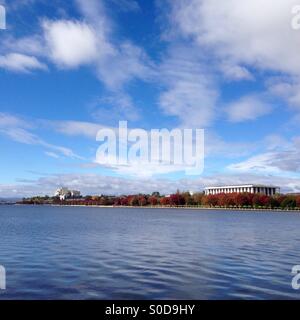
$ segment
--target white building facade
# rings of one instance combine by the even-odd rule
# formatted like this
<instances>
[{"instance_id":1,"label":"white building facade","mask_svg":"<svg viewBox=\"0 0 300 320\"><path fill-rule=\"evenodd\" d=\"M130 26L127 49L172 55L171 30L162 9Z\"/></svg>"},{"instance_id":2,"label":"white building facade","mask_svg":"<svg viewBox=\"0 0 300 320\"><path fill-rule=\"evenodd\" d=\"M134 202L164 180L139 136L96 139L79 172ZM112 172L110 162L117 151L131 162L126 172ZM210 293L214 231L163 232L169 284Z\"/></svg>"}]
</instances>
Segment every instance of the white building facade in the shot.
<instances>
[{"instance_id":1,"label":"white building facade","mask_svg":"<svg viewBox=\"0 0 300 320\"><path fill-rule=\"evenodd\" d=\"M213 195L225 193L225 194L232 193L243 193L262 194L272 196L278 193L280 193L280 188L276 186L256 185L232 185L234 186L213 187L211 187L205 188L205 195Z\"/></svg>"},{"instance_id":2,"label":"white building facade","mask_svg":"<svg viewBox=\"0 0 300 320\"><path fill-rule=\"evenodd\" d=\"M75 199L80 197L81 195L80 191L72 190L67 189L69 188L61 188L57 190L56 189L55 196L60 198L60 200L64 200L72 198Z\"/></svg>"}]
</instances>

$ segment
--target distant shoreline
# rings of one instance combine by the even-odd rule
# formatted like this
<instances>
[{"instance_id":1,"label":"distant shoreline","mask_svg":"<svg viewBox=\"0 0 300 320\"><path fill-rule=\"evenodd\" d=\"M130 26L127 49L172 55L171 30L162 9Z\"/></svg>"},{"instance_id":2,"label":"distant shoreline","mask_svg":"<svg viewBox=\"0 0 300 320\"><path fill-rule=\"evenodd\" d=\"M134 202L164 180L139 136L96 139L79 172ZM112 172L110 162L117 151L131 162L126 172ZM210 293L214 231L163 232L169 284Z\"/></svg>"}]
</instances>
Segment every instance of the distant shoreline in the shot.
<instances>
[{"instance_id":1,"label":"distant shoreline","mask_svg":"<svg viewBox=\"0 0 300 320\"><path fill-rule=\"evenodd\" d=\"M221 211L237 211L260 212L271 212L300 213L300 209L282 209L260 208L230 208L210 207L206 207L184 206L125 206L103 205L71 205L49 204L40 204L36 205L32 204L14 204L17 206L32 206L37 207L41 206L56 207L76 207L97 208L101 208L118 209L122 208L131 209L173 209L180 210L178 209L189 210L209 210L214 211L212 210Z\"/></svg>"}]
</instances>

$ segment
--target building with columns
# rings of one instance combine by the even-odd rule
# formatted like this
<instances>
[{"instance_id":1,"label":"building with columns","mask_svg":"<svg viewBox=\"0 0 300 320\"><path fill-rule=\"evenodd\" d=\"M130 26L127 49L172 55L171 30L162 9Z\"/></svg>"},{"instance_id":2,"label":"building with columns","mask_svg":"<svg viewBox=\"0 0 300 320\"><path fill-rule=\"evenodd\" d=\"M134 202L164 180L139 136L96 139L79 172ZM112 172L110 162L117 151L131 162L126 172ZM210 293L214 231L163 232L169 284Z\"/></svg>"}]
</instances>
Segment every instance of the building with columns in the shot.
<instances>
[{"instance_id":1,"label":"building with columns","mask_svg":"<svg viewBox=\"0 0 300 320\"><path fill-rule=\"evenodd\" d=\"M76 199L81 197L81 195L80 191L72 190L67 189L69 188L59 188L61 189L57 189L55 193L55 197L59 197L61 201L62 200L71 199Z\"/></svg>"},{"instance_id":2,"label":"building with columns","mask_svg":"<svg viewBox=\"0 0 300 320\"><path fill-rule=\"evenodd\" d=\"M270 196L280 193L280 188L275 186L257 185L232 185L234 186L213 187L209 187L205 188L205 195L212 195L224 193L226 194L231 193L245 193L262 194Z\"/></svg>"}]
</instances>

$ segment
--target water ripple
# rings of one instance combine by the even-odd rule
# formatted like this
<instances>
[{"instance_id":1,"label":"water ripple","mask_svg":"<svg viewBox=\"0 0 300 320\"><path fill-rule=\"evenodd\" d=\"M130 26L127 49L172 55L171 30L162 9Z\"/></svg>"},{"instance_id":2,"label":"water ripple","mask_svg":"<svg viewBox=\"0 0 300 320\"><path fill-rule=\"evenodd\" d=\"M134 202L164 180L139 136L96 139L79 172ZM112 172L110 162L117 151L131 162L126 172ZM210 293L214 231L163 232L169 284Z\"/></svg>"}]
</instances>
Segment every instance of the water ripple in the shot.
<instances>
[{"instance_id":1,"label":"water ripple","mask_svg":"<svg viewBox=\"0 0 300 320\"><path fill-rule=\"evenodd\" d=\"M295 214L263 213L227 213L215 211L153 210L87 208L13 207L0 206L0 264L5 266L7 271L7 291L0 291L0 299L300 299L300 292L291 289L291 267L300 263L299 241L300 215Z\"/></svg>"}]
</instances>

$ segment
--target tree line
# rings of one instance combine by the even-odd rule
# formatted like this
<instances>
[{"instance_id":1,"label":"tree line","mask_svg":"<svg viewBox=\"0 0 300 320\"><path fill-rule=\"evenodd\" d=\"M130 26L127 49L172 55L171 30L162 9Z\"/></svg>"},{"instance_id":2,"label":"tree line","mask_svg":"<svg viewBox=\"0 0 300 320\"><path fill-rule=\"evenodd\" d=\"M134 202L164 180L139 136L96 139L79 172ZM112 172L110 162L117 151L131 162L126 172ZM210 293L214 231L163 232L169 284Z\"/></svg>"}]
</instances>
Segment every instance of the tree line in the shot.
<instances>
[{"instance_id":1,"label":"tree line","mask_svg":"<svg viewBox=\"0 0 300 320\"><path fill-rule=\"evenodd\" d=\"M198 207L221 208L249 208L282 209L300 209L300 195L285 195L279 194L272 196L268 196L263 194L241 193L233 193L227 194L223 193L215 195L206 195L203 193L196 193L191 195L189 192L179 192L166 196L155 192L150 195L148 194L126 195L120 196L108 196L104 195L98 196L87 196L76 199L61 200L56 197L36 197L23 199L22 204L41 204L68 205L97 206L120 206L143 207L149 206L154 207L158 206L167 207Z\"/></svg>"}]
</instances>

